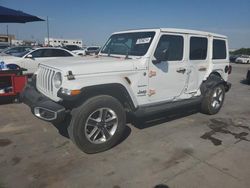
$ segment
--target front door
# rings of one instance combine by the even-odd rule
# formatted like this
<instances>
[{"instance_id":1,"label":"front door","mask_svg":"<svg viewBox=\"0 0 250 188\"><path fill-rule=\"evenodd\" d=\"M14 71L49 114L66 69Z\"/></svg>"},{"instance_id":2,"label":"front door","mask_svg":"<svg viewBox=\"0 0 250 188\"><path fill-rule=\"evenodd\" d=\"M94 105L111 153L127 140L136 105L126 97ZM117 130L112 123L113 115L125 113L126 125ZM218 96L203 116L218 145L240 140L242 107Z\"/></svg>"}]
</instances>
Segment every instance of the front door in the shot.
<instances>
[{"instance_id":1,"label":"front door","mask_svg":"<svg viewBox=\"0 0 250 188\"><path fill-rule=\"evenodd\" d=\"M177 99L184 91L187 80L188 67L187 63L184 59L186 50L184 46L186 36L184 35L166 34L162 34L159 40L158 44L156 48L153 56L149 63L149 89L148 93L150 101L155 102L163 102ZM157 53L164 51L166 51L166 61L162 61L160 62L154 63L156 59L155 57Z\"/></svg>"},{"instance_id":2,"label":"front door","mask_svg":"<svg viewBox=\"0 0 250 188\"><path fill-rule=\"evenodd\" d=\"M33 51L29 53L24 57L23 58L23 67L27 69L27 73L33 73L37 70L39 62L38 60L43 57L43 51L42 49L38 49L38 50Z\"/></svg>"},{"instance_id":3,"label":"front door","mask_svg":"<svg viewBox=\"0 0 250 188\"><path fill-rule=\"evenodd\" d=\"M49 49L39 49L32 52L26 55L24 59L24 67L29 70L26 72L30 73L33 73L37 71L40 62L48 60L55 58L57 58L56 57L55 53L57 49L51 49L47 48ZM29 57L29 54L33 56Z\"/></svg>"}]
</instances>

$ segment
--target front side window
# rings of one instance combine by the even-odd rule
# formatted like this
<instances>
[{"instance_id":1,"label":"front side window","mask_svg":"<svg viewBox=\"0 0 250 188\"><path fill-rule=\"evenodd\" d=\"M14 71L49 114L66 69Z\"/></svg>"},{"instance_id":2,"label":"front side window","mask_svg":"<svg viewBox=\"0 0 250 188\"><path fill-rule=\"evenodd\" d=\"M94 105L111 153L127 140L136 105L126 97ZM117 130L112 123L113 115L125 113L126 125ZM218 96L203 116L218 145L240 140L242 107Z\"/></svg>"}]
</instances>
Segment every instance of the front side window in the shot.
<instances>
[{"instance_id":1,"label":"front side window","mask_svg":"<svg viewBox=\"0 0 250 188\"><path fill-rule=\"evenodd\" d=\"M215 39L213 41L213 59L226 59L226 44L225 40L221 40Z\"/></svg>"},{"instance_id":2,"label":"front side window","mask_svg":"<svg viewBox=\"0 0 250 188\"><path fill-rule=\"evenodd\" d=\"M207 51L208 43L208 39L203 37L191 37L190 42L190 56L189 54L190 60L205 60L207 57Z\"/></svg>"},{"instance_id":3,"label":"front side window","mask_svg":"<svg viewBox=\"0 0 250 188\"><path fill-rule=\"evenodd\" d=\"M31 54L33 58L37 58L42 57L42 54L43 50L41 49L37 49L39 50L36 50L30 53Z\"/></svg>"},{"instance_id":4,"label":"front side window","mask_svg":"<svg viewBox=\"0 0 250 188\"><path fill-rule=\"evenodd\" d=\"M111 55L109 54L122 55L141 56L145 55L146 54L155 35L155 32L136 32L132 33L127 33L115 34L110 37L108 41L104 46L101 52L101 53Z\"/></svg>"},{"instance_id":5,"label":"front side window","mask_svg":"<svg viewBox=\"0 0 250 188\"><path fill-rule=\"evenodd\" d=\"M54 49L43 49L43 52L42 57L54 57L53 50Z\"/></svg>"},{"instance_id":6,"label":"front side window","mask_svg":"<svg viewBox=\"0 0 250 188\"><path fill-rule=\"evenodd\" d=\"M165 50L167 50L167 61L175 61L182 60L183 58L183 52L184 40L182 36L168 35L162 35L160 39L154 54L155 57L158 57L157 53L161 53Z\"/></svg>"}]
</instances>

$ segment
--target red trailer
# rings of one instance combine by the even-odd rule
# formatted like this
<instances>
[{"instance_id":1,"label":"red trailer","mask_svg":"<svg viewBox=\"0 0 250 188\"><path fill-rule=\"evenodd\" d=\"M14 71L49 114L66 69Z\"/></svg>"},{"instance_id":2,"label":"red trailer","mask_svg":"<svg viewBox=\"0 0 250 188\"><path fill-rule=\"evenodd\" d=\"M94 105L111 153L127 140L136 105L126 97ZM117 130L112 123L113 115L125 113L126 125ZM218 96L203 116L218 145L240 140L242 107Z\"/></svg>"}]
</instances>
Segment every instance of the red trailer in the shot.
<instances>
[{"instance_id":1,"label":"red trailer","mask_svg":"<svg viewBox=\"0 0 250 188\"><path fill-rule=\"evenodd\" d=\"M12 70L0 70L0 99L8 98L13 98L18 99L20 94L25 86L25 85L27 81L27 76L21 73L27 69L22 69Z\"/></svg>"}]
</instances>

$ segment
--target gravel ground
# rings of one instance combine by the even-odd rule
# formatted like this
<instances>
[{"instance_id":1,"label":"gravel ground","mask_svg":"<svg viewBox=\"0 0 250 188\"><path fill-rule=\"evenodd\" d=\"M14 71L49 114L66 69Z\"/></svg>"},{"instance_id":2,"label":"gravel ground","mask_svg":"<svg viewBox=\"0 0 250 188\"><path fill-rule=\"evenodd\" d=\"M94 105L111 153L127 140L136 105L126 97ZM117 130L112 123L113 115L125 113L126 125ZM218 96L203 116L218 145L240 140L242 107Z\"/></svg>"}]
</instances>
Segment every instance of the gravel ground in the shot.
<instances>
[{"instance_id":1,"label":"gravel ground","mask_svg":"<svg viewBox=\"0 0 250 188\"><path fill-rule=\"evenodd\" d=\"M231 89L226 95L224 106L218 114L212 116L204 115L195 111L175 114L162 114L156 117L147 117L147 121L143 124L139 122L127 125L126 133L122 142L110 150L102 153L91 155L86 154L77 149L65 135L63 131L58 132L57 128L51 124L40 120L34 117L27 106L20 104L8 104L0 105L0 187L12 188L33 187L86 187L125 188L129 187L148 188L156 187L167 188L220 188L224 187L231 188L250 188L250 134L250 86L245 84L243 80L250 65L239 65L233 64L233 71L229 81L233 84Z\"/></svg>"}]
</instances>

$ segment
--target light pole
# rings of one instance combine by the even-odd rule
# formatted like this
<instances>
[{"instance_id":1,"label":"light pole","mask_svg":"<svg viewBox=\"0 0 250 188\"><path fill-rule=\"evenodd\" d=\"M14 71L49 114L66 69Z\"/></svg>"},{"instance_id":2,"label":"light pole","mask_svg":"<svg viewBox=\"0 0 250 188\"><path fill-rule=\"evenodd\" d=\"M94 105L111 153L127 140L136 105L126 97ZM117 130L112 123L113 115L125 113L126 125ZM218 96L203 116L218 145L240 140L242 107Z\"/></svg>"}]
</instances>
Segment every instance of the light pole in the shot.
<instances>
[{"instance_id":1,"label":"light pole","mask_svg":"<svg viewBox=\"0 0 250 188\"><path fill-rule=\"evenodd\" d=\"M50 46L50 43L49 36L50 38L49 33L49 20L47 15L47 34L48 42L48 46Z\"/></svg>"},{"instance_id":2,"label":"light pole","mask_svg":"<svg viewBox=\"0 0 250 188\"><path fill-rule=\"evenodd\" d=\"M9 36L8 25L6 25L6 28L7 40L10 45Z\"/></svg>"}]
</instances>

